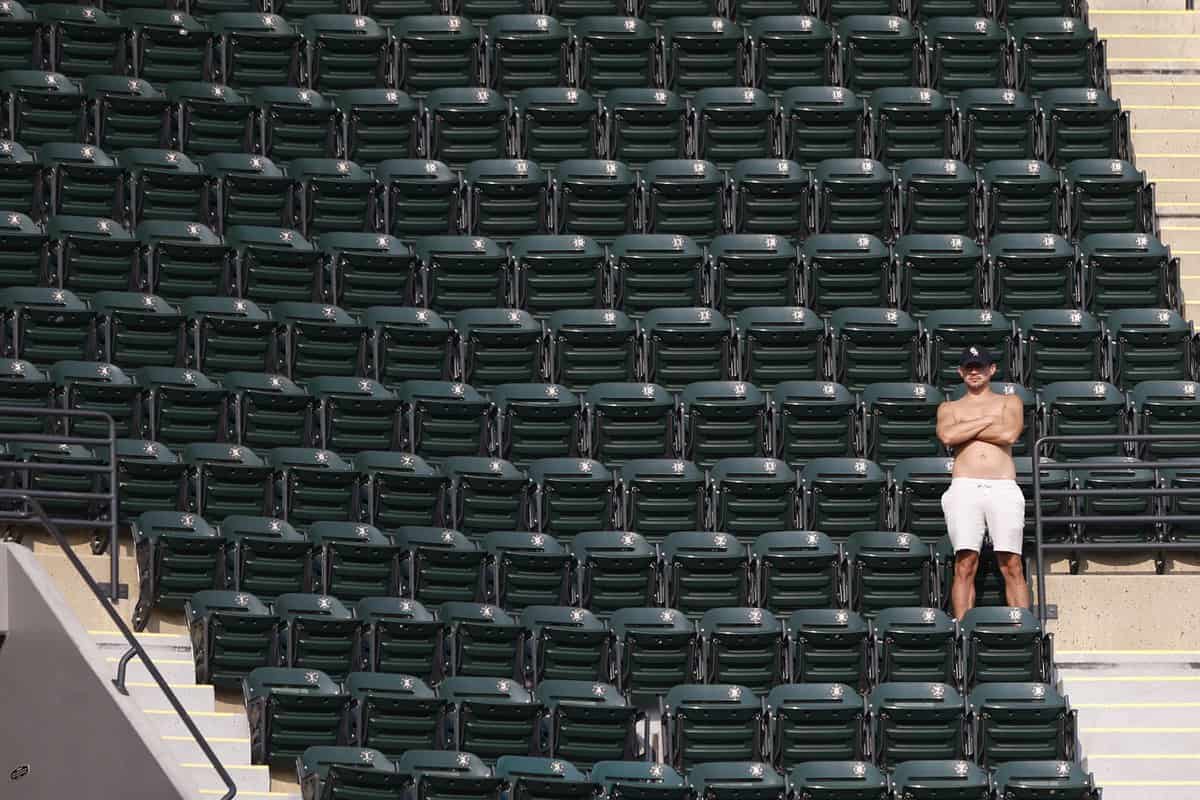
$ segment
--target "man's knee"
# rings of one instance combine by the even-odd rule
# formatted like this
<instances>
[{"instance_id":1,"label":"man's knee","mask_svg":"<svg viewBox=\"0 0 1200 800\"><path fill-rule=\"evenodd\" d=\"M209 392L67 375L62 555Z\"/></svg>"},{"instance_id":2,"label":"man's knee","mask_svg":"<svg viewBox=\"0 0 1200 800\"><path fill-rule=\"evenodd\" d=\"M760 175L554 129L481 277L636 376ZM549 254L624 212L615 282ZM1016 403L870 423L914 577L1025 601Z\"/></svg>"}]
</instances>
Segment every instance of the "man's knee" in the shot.
<instances>
[{"instance_id":1,"label":"man's knee","mask_svg":"<svg viewBox=\"0 0 1200 800\"><path fill-rule=\"evenodd\" d=\"M997 557L999 569L1005 579L1011 581L1023 581L1024 577L1022 559L1020 555L1015 553L999 553Z\"/></svg>"},{"instance_id":2,"label":"man's knee","mask_svg":"<svg viewBox=\"0 0 1200 800\"><path fill-rule=\"evenodd\" d=\"M963 550L956 553L955 566L955 575L956 579L969 581L974 579L977 571L978 563L978 553L967 550Z\"/></svg>"}]
</instances>

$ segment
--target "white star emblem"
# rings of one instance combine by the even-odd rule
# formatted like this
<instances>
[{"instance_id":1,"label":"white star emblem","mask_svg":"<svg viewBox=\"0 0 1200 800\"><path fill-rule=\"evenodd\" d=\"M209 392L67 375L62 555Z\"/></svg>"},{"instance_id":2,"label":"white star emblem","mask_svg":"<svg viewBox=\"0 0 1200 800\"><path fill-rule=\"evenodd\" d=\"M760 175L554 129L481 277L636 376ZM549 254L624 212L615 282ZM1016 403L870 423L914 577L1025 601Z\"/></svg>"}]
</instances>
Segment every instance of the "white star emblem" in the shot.
<instances>
[{"instance_id":1,"label":"white star emblem","mask_svg":"<svg viewBox=\"0 0 1200 800\"><path fill-rule=\"evenodd\" d=\"M761 764L754 764L750 766L750 772L751 776L755 778L759 778L763 776L764 770Z\"/></svg>"},{"instance_id":2,"label":"white star emblem","mask_svg":"<svg viewBox=\"0 0 1200 800\"><path fill-rule=\"evenodd\" d=\"M632 534L624 534L621 538L621 542L622 546L628 547L633 545L634 541Z\"/></svg>"},{"instance_id":3,"label":"white star emblem","mask_svg":"<svg viewBox=\"0 0 1200 800\"><path fill-rule=\"evenodd\" d=\"M1167 311L1161 311L1157 313L1157 320L1162 323L1168 322L1170 318L1170 313Z\"/></svg>"},{"instance_id":4,"label":"white star emblem","mask_svg":"<svg viewBox=\"0 0 1200 800\"><path fill-rule=\"evenodd\" d=\"M61 451L69 451L70 449L70 445L63 443L62 443L58 445L58 449Z\"/></svg>"},{"instance_id":5,"label":"white star emblem","mask_svg":"<svg viewBox=\"0 0 1200 800\"><path fill-rule=\"evenodd\" d=\"M139 87L139 81L136 79L132 79L127 82L128 90L135 93Z\"/></svg>"},{"instance_id":6,"label":"white star emblem","mask_svg":"<svg viewBox=\"0 0 1200 800\"><path fill-rule=\"evenodd\" d=\"M24 374L26 369L24 363L19 361L13 361L10 366L11 372L18 374Z\"/></svg>"},{"instance_id":7,"label":"white star emblem","mask_svg":"<svg viewBox=\"0 0 1200 800\"><path fill-rule=\"evenodd\" d=\"M510 689L510 682L504 679L497 681L496 687L499 692L507 693Z\"/></svg>"},{"instance_id":8,"label":"white star emblem","mask_svg":"<svg viewBox=\"0 0 1200 800\"><path fill-rule=\"evenodd\" d=\"M455 16L450 16L446 22L448 30L459 30L461 27L461 19Z\"/></svg>"},{"instance_id":9,"label":"white star emblem","mask_svg":"<svg viewBox=\"0 0 1200 800\"><path fill-rule=\"evenodd\" d=\"M605 685L597 683L592 685L591 689L591 693L595 696L600 697L604 696L606 692Z\"/></svg>"},{"instance_id":10,"label":"white star emblem","mask_svg":"<svg viewBox=\"0 0 1200 800\"><path fill-rule=\"evenodd\" d=\"M182 380L187 383L193 383L195 378L195 374L189 371L182 372Z\"/></svg>"},{"instance_id":11,"label":"white star emblem","mask_svg":"<svg viewBox=\"0 0 1200 800\"><path fill-rule=\"evenodd\" d=\"M310 92L306 90L300 90L297 94L298 99L302 102L306 103L310 103Z\"/></svg>"},{"instance_id":12,"label":"white star emblem","mask_svg":"<svg viewBox=\"0 0 1200 800\"><path fill-rule=\"evenodd\" d=\"M857 460L854 464L854 468L856 472L862 474L866 473L867 469L867 465L865 461L861 460Z\"/></svg>"},{"instance_id":13,"label":"white star emblem","mask_svg":"<svg viewBox=\"0 0 1200 800\"><path fill-rule=\"evenodd\" d=\"M82 11L82 16L87 19L94 19L96 11L92 8L84 8Z\"/></svg>"},{"instance_id":14,"label":"white star emblem","mask_svg":"<svg viewBox=\"0 0 1200 800\"><path fill-rule=\"evenodd\" d=\"M584 616L582 609L571 609L570 616L571 621L577 623L582 621Z\"/></svg>"},{"instance_id":15,"label":"white star emblem","mask_svg":"<svg viewBox=\"0 0 1200 800\"><path fill-rule=\"evenodd\" d=\"M665 610L660 613L660 621L665 623L669 623L673 621L673 612L669 610Z\"/></svg>"},{"instance_id":16,"label":"white star emblem","mask_svg":"<svg viewBox=\"0 0 1200 800\"><path fill-rule=\"evenodd\" d=\"M892 322L896 322L898 319L898 313L894 310L889 310L885 311L885 321Z\"/></svg>"},{"instance_id":17,"label":"white star emblem","mask_svg":"<svg viewBox=\"0 0 1200 800\"><path fill-rule=\"evenodd\" d=\"M656 778L661 778L663 774L663 770L661 766L657 764L652 764L649 769L649 773L651 777Z\"/></svg>"},{"instance_id":18,"label":"white star emblem","mask_svg":"<svg viewBox=\"0 0 1200 800\"><path fill-rule=\"evenodd\" d=\"M572 247L576 250L583 250L586 244L586 240L581 237L576 237L572 239Z\"/></svg>"},{"instance_id":19,"label":"white star emblem","mask_svg":"<svg viewBox=\"0 0 1200 800\"><path fill-rule=\"evenodd\" d=\"M1061 777L1069 775L1070 771L1070 764L1067 762L1059 762L1056 767L1056 771L1057 775Z\"/></svg>"},{"instance_id":20,"label":"white star emblem","mask_svg":"<svg viewBox=\"0 0 1200 800\"><path fill-rule=\"evenodd\" d=\"M230 458L236 459L240 459L242 456L242 451L240 447L230 447L228 453Z\"/></svg>"},{"instance_id":21,"label":"white star emblem","mask_svg":"<svg viewBox=\"0 0 1200 800\"><path fill-rule=\"evenodd\" d=\"M271 532L279 532L281 529L281 523L277 520L272 520L268 523L268 527Z\"/></svg>"},{"instance_id":22,"label":"white star emblem","mask_svg":"<svg viewBox=\"0 0 1200 800\"><path fill-rule=\"evenodd\" d=\"M1038 684L1033 686L1031 691L1034 698L1038 698L1039 699L1044 698L1046 691L1043 685Z\"/></svg>"},{"instance_id":23,"label":"white star emblem","mask_svg":"<svg viewBox=\"0 0 1200 800\"><path fill-rule=\"evenodd\" d=\"M974 27L977 32L982 33L986 32L987 26L987 20L979 19L974 22Z\"/></svg>"},{"instance_id":24,"label":"white star emblem","mask_svg":"<svg viewBox=\"0 0 1200 800\"><path fill-rule=\"evenodd\" d=\"M365 28L367 24L366 18L362 17L356 17L353 22L354 28Z\"/></svg>"},{"instance_id":25,"label":"white star emblem","mask_svg":"<svg viewBox=\"0 0 1200 800\"><path fill-rule=\"evenodd\" d=\"M271 376L269 379L269 385L273 388L280 388L282 384L282 379L277 376Z\"/></svg>"},{"instance_id":26,"label":"white star emblem","mask_svg":"<svg viewBox=\"0 0 1200 800\"><path fill-rule=\"evenodd\" d=\"M179 154L175 152L167 152L164 157L168 163L176 163L179 158Z\"/></svg>"},{"instance_id":27,"label":"white star emblem","mask_svg":"<svg viewBox=\"0 0 1200 800\"><path fill-rule=\"evenodd\" d=\"M1028 174L1035 175L1040 174L1041 168L1041 163L1035 160L1032 160L1027 163L1026 168Z\"/></svg>"},{"instance_id":28,"label":"white star emblem","mask_svg":"<svg viewBox=\"0 0 1200 800\"><path fill-rule=\"evenodd\" d=\"M549 22L548 17L540 16L535 19L535 26L540 30L547 30L549 26Z\"/></svg>"},{"instance_id":29,"label":"white star emblem","mask_svg":"<svg viewBox=\"0 0 1200 800\"><path fill-rule=\"evenodd\" d=\"M672 463L672 469L673 473L678 474L683 474L686 470L686 463L681 461L676 461Z\"/></svg>"},{"instance_id":30,"label":"white star emblem","mask_svg":"<svg viewBox=\"0 0 1200 800\"><path fill-rule=\"evenodd\" d=\"M900 19L896 17L890 17L888 20L888 25L889 29L894 31L899 29L900 25Z\"/></svg>"},{"instance_id":31,"label":"white star emblem","mask_svg":"<svg viewBox=\"0 0 1200 800\"><path fill-rule=\"evenodd\" d=\"M451 386L451 393L456 396L462 396L465 391L464 384L455 384Z\"/></svg>"},{"instance_id":32,"label":"white star emblem","mask_svg":"<svg viewBox=\"0 0 1200 800\"><path fill-rule=\"evenodd\" d=\"M110 367L106 365L102 365L97 368L97 374L101 377L109 377L111 372Z\"/></svg>"},{"instance_id":33,"label":"white star emblem","mask_svg":"<svg viewBox=\"0 0 1200 800\"><path fill-rule=\"evenodd\" d=\"M319 683L319 673L314 671L310 671L305 673L305 679L307 683L315 685Z\"/></svg>"},{"instance_id":34,"label":"white star emblem","mask_svg":"<svg viewBox=\"0 0 1200 800\"><path fill-rule=\"evenodd\" d=\"M727 536L723 534L716 534L713 538L713 542L716 547L724 548L727 543Z\"/></svg>"},{"instance_id":35,"label":"white star emblem","mask_svg":"<svg viewBox=\"0 0 1200 800\"><path fill-rule=\"evenodd\" d=\"M667 96L666 92L662 91L656 91L654 94L654 98L655 102L661 104L666 102Z\"/></svg>"},{"instance_id":36,"label":"white star emblem","mask_svg":"<svg viewBox=\"0 0 1200 800\"><path fill-rule=\"evenodd\" d=\"M756 624L761 623L763 616L761 609L753 608L748 612L748 617L751 622Z\"/></svg>"},{"instance_id":37,"label":"white star emblem","mask_svg":"<svg viewBox=\"0 0 1200 800\"><path fill-rule=\"evenodd\" d=\"M910 542L910 535L902 533L897 535L897 539L896 540L898 545L903 547L907 547Z\"/></svg>"},{"instance_id":38,"label":"white star emblem","mask_svg":"<svg viewBox=\"0 0 1200 800\"><path fill-rule=\"evenodd\" d=\"M143 448L144 454L154 456L157 452L157 446L153 443L146 443Z\"/></svg>"},{"instance_id":39,"label":"white star emblem","mask_svg":"<svg viewBox=\"0 0 1200 800\"><path fill-rule=\"evenodd\" d=\"M47 74L45 78L46 83L52 86L57 85L58 81L57 75L53 74Z\"/></svg>"},{"instance_id":40,"label":"white star emblem","mask_svg":"<svg viewBox=\"0 0 1200 800\"><path fill-rule=\"evenodd\" d=\"M528 170L528 165L526 161L522 160L518 160L514 162L514 168L517 173L521 175L527 174Z\"/></svg>"},{"instance_id":41,"label":"white star emblem","mask_svg":"<svg viewBox=\"0 0 1200 800\"><path fill-rule=\"evenodd\" d=\"M841 88L834 88L831 92L831 96L833 100L840 102L844 99L844 90Z\"/></svg>"},{"instance_id":42,"label":"white star emblem","mask_svg":"<svg viewBox=\"0 0 1200 800\"><path fill-rule=\"evenodd\" d=\"M261 170L263 162L261 158L257 157L250 158L250 167L255 170Z\"/></svg>"},{"instance_id":43,"label":"white star emblem","mask_svg":"<svg viewBox=\"0 0 1200 800\"><path fill-rule=\"evenodd\" d=\"M929 688L931 696L936 699L940 699L944 698L945 692L945 687L941 684L931 684Z\"/></svg>"},{"instance_id":44,"label":"white star emblem","mask_svg":"<svg viewBox=\"0 0 1200 800\"><path fill-rule=\"evenodd\" d=\"M154 298L149 295L144 295L142 298L142 302L143 306L148 307L154 307L155 303Z\"/></svg>"},{"instance_id":45,"label":"white star emblem","mask_svg":"<svg viewBox=\"0 0 1200 800\"><path fill-rule=\"evenodd\" d=\"M840 699L844 696L844 691L843 687L839 684L835 684L830 687L830 694L831 698L836 699Z\"/></svg>"},{"instance_id":46,"label":"white star emblem","mask_svg":"<svg viewBox=\"0 0 1200 800\"><path fill-rule=\"evenodd\" d=\"M493 607L486 605L480 607L480 615L484 618L491 619L494 615ZM501 687L501 691L507 691L507 682L503 682L505 686Z\"/></svg>"},{"instance_id":47,"label":"white star emblem","mask_svg":"<svg viewBox=\"0 0 1200 800\"><path fill-rule=\"evenodd\" d=\"M711 311L708 309L699 309L697 312L697 319L703 322L707 322L711 320Z\"/></svg>"},{"instance_id":48,"label":"white star emblem","mask_svg":"<svg viewBox=\"0 0 1200 800\"><path fill-rule=\"evenodd\" d=\"M470 755L465 753L461 753L456 757L457 765L461 768L467 768L470 764Z\"/></svg>"},{"instance_id":49,"label":"white star emblem","mask_svg":"<svg viewBox=\"0 0 1200 800\"><path fill-rule=\"evenodd\" d=\"M711 25L712 29L716 32L722 32L724 28L724 21L719 18L715 18L711 20Z\"/></svg>"},{"instance_id":50,"label":"white star emblem","mask_svg":"<svg viewBox=\"0 0 1200 800\"><path fill-rule=\"evenodd\" d=\"M742 693L741 688L736 686L730 686L727 692L728 698L732 700L740 700Z\"/></svg>"},{"instance_id":51,"label":"white star emblem","mask_svg":"<svg viewBox=\"0 0 1200 800\"><path fill-rule=\"evenodd\" d=\"M1078 311L1071 311L1068 316L1069 320L1072 324L1080 324L1082 320L1082 313Z\"/></svg>"},{"instance_id":52,"label":"white star emblem","mask_svg":"<svg viewBox=\"0 0 1200 800\"><path fill-rule=\"evenodd\" d=\"M494 460L489 463L489 470L493 472L500 472L502 469L501 462Z\"/></svg>"},{"instance_id":53,"label":"white star emblem","mask_svg":"<svg viewBox=\"0 0 1200 800\"><path fill-rule=\"evenodd\" d=\"M1106 392L1106 386L1102 383L1095 383L1092 388L1093 392L1096 396L1104 396Z\"/></svg>"},{"instance_id":54,"label":"white star emblem","mask_svg":"<svg viewBox=\"0 0 1200 800\"><path fill-rule=\"evenodd\" d=\"M100 232L109 232L111 228L111 223L105 220L101 220L97 222L97 227Z\"/></svg>"},{"instance_id":55,"label":"white star emblem","mask_svg":"<svg viewBox=\"0 0 1200 800\"><path fill-rule=\"evenodd\" d=\"M245 594L238 594L235 598L236 604L240 606L247 606L249 602L249 596Z\"/></svg>"},{"instance_id":56,"label":"white star emblem","mask_svg":"<svg viewBox=\"0 0 1200 800\"><path fill-rule=\"evenodd\" d=\"M768 459L763 461L762 464L764 471L771 473L775 473L777 470L777 464L772 460Z\"/></svg>"},{"instance_id":57,"label":"white star emblem","mask_svg":"<svg viewBox=\"0 0 1200 800\"><path fill-rule=\"evenodd\" d=\"M316 452L314 457L316 462L324 464L328 462L329 456L326 452L322 451Z\"/></svg>"},{"instance_id":58,"label":"white star emblem","mask_svg":"<svg viewBox=\"0 0 1200 800\"><path fill-rule=\"evenodd\" d=\"M399 95L397 91L387 91L385 94L385 98L386 102L391 103L397 103Z\"/></svg>"},{"instance_id":59,"label":"white star emblem","mask_svg":"<svg viewBox=\"0 0 1200 800\"><path fill-rule=\"evenodd\" d=\"M934 622L936 616L934 609L924 609L922 612L922 621L925 623L930 623Z\"/></svg>"},{"instance_id":60,"label":"white star emblem","mask_svg":"<svg viewBox=\"0 0 1200 800\"><path fill-rule=\"evenodd\" d=\"M336 171L342 174L347 174L350 170L350 166L348 162L343 161L339 161L336 165Z\"/></svg>"},{"instance_id":61,"label":"white star emblem","mask_svg":"<svg viewBox=\"0 0 1200 800\"><path fill-rule=\"evenodd\" d=\"M517 311L509 311L507 317L508 321L514 323L520 321L520 313Z\"/></svg>"},{"instance_id":62,"label":"white star emblem","mask_svg":"<svg viewBox=\"0 0 1200 800\"><path fill-rule=\"evenodd\" d=\"M1009 609L1008 614L1010 621L1017 622L1021 621L1021 612L1019 608L1014 607Z\"/></svg>"},{"instance_id":63,"label":"white star emblem","mask_svg":"<svg viewBox=\"0 0 1200 800\"><path fill-rule=\"evenodd\" d=\"M480 90L476 91L476 101L482 103L488 101L489 97L489 93L485 88Z\"/></svg>"},{"instance_id":64,"label":"white star emblem","mask_svg":"<svg viewBox=\"0 0 1200 800\"><path fill-rule=\"evenodd\" d=\"M367 750L362 750L359 754L359 760L364 763L369 763L373 762L374 757L372 752Z\"/></svg>"},{"instance_id":65,"label":"white star emblem","mask_svg":"<svg viewBox=\"0 0 1200 800\"><path fill-rule=\"evenodd\" d=\"M545 391L546 395L551 398L557 398L560 393L559 387L552 385L547 385Z\"/></svg>"},{"instance_id":66,"label":"white star emblem","mask_svg":"<svg viewBox=\"0 0 1200 800\"><path fill-rule=\"evenodd\" d=\"M359 390L365 392L371 390L371 380L363 379L358 382L358 386Z\"/></svg>"},{"instance_id":67,"label":"white star emblem","mask_svg":"<svg viewBox=\"0 0 1200 800\"><path fill-rule=\"evenodd\" d=\"M185 514L180 516L179 520L181 525L188 528L192 528L195 520L194 516L189 514Z\"/></svg>"},{"instance_id":68,"label":"white star emblem","mask_svg":"<svg viewBox=\"0 0 1200 800\"><path fill-rule=\"evenodd\" d=\"M806 543L811 546L815 546L818 542L818 538L817 534L813 533L807 535L806 539Z\"/></svg>"},{"instance_id":69,"label":"white star emblem","mask_svg":"<svg viewBox=\"0 0 1200 800\"><path fill-rule=\"evenodd\" d=\"M20 225L21 221L20 215L15 213L9 215L8 220L9 224L15 226Z\"/></svg>"},{"instance_id":70,"label":"white star emblem","mask_svg":"<svg viewBox=\"0 0 1200 800\"><path fill-rule=\"evenodd\" d=\"M967 763L962 761L955 762L954 770L956 775L960 777L965 777L969 770Z\"/></svg>"},{"instance_id":71,"label":"white star emblem","mask_svg":"<svg viewBox=\"0 0 1200 800\"><path fill-rule=\"evenodd\" d=\"M318 607L323 610L329 610L331 607L331 599L328 597L320 597L318 600Z\"/></svg>"},{"instance_id":72,"label":"white star emblem","mask_svg":"<svg viewBox=\"0 0 1200 800\"><path fill-rule=\"evenodd\" d=\"M537 547L543 547L545 539L543 535L535 534L530 537L530 542L532 546Z\"/></svg>"},{"instance_id":73,"label":"white star emblem","mask_svg":"<svg viewBox=\"0 0 1200 800\"><path fill-rule=\"evenodd\" d=\"M370 535L368 527L364 525L360 525L355 527L355 533L358 538L364 539L368 539Z\"/></svg>"},{"instance_id":74,"label":"white star emblem","mask_svg":"<svg viewBox=\"0 0 1200 800\"><path fill-rule=\"evenodd\" d=\"M322 309L322 315L327 318L334 318L336 315L336 309L331 306L323 306Z\"/></svg>"},{"instance_id":75,"label":"white star emblem","mask_svg":"<svg viewBox=\"0 0 1200 800\"><path fill-rule=\"evenodd\" d=\"M692 169L693 173L699 175L703 175L706 170L705 163L699 160L695 160L692 164Z\"/></svg>"},{"instance_id":76,"label":"white star emblem","mask_svg":"<svg viewBox=\"0 0 1200 800\"><path fill-rule=\"evenodd\" d=\"M285 230L279 232L279 237L281 241L288 242L292 241L294 238L294 232Z\"/></svg>"},{"instance_id":77,"label":"white star emblem","mask_svg":"<svg viewBox=\"0 0 1200 800\"><path fill-rule=\"evenodd\" d=\"M826 383L822 385L822 393L829 396L836 394L836 387L834 384Z\"/></svg>"},{"instance_id":78,"label":"white star emblem","mask_svg":"<svg viewBox=\"0 0 1200 800\"><path fill-rule=\"evenodd\" d=\"M376 246L380 248L384 248L388 247L389 243L389 237L385 236L381 236L376 238Z\"/></svg>"},{"instance_id":79,"label":"white star emblem","mask_svg":"<svg viewBox=\"0 0 1200 800\"><path fill-rule=\"evenodd\" d=\"M642 392L643 396L652 398L655 394L655 389L653 384L645 384L642 388Z\"/></svg>"},{"instance_id":80,"label":"white star emblem","mask_svg":"<svg viewBox=\"0 0 1200 800\"><path fill-rule=\"evenodd\" d=\"M486 246L484 240L476 238L478 239L473 239L472 243L473 249L480 250L484 250Z\"/></svg>"},{"instance_id":81,"label":"white star emblem","mask_svg":"<svg viewBox=\"0 0 1200 800\"><path fill-rule=\"evenodd\" d=\"M400 460L401 466L411 466L415 463L414 458L410 455L402 455Z\"/></svg>"},{"instance_id":82,"label":"white star emblem","mask_svg":"<svg viewBox=\"0 0 1200 800\"><path fill-rule=\"evenodd\" d=\"M211 86L211 92L214 97L220 98L224 96L225 91L224 87L217 85Z\"/></svg>"},{"instance_id":83,"label":"white star emblem","mask_svg":"<svg viewBox=\"0 0 1200 800\"><path fill-rule=\"evenodd\" d=\"M840 610L835 613L835 622L838 624L846 624L848 621L848 611Z\"/></svg>"},{"instance_id":84,"label":"white star emblem","mask_svg":"<svg viewBox=\"0 0 1200 800\"><path fill-rule=\"evenodd\" d=\"M1015 92L1011 90L1005 90L1002 94L1002 99L1004 103L1008 104L1012 104L1015 100Z\"/></svg>"},{"instance_id":85,"label":"white star emblem","mask_svg":"<svg viewBox=\"0 0 1200 800\"><path fill-rule=\"evenodd\" d=\"M590 462L586 461L578 461L578 467L579 471L585 473L589 473L593 471L593 466Z\"/></svg>"},{"instance_id":86,"label":"white star emblem","mask_svg":"<svg viewBox=\"0 0 1200 800\"><path fill-rule=\"evenodd\" d=\"M262 25L269 27L273 27L275 24L275 20L273 16L269 14L262 17Z\"/></svg>"},{"instance_id":87,"label":"white star emblem","mask_svg":"<svg viewBox=\"0 0 1200 800\"><path fill-rule=\"evenodd\" d=\"M241 300L234 301L234 310L238 312L245 312L247 309L247 305L245 301Z\"/></svg>"},{"instance_id":88,"label":"white star emblem","mask_svg":"<svg viewBox=\"0 0 1200 800\"><path fill-rule=\"evenodd\" d=\"M420 322L424 322L428 320L428 312L423 310L418 310L415 315L416 320Z\"/></svg>"},{"instance_id":89,"label":"white star emblem","mask_svg":"<svg viewBox=\"0 0 1200 800\"><path fill-rule=\"evenodd\" d=\"M853 767L853 774L857 777L862 778L866 773L866 765L861 762L856 762Z\"/></svg>"},{"instance_id":90,"label":"white star emblem","mask_svg":"<svg viewBox=\"0 0 1200 800\"><path fill-rule=\"evenodd\" d=\"M565 767L561 761L553 761L550 765L550 770L556 774L561 773L565 771Z\"/></svg>"},{"instance_id":91,"label":"white star emblem","mask_svg":"<svg viewBox=\"0 0 1200 800\"><path fill-rule=\"evenodd\" d=\"M13 149L13 145L11 141L4 140L6 141L0 141L0 153L11 154Z\"/></svg>"}]
</instances>

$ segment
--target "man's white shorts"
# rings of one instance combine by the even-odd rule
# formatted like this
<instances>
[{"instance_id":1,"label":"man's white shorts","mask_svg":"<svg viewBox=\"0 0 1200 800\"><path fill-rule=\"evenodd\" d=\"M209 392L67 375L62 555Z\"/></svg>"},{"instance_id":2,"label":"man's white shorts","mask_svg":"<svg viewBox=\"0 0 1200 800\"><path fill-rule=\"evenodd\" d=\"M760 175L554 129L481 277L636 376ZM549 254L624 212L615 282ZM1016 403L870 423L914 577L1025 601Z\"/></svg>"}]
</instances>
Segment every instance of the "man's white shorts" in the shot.
<instances>
[{"instance_id":1,"label":"man's white shorts","mask_svg":"<svg viewBox=\"0 0 1200 800\"><path fill-rule=\"evenodd\" d=\"M1015 481L1006 479L953 478L949 489L942 495L941 502L950 539L955 551L963 550L980 551L984 540L985 528L990 537L995 551L1021 553L1022 549L1025 509L1024 495Z\"/></svg>"}]
</instances>

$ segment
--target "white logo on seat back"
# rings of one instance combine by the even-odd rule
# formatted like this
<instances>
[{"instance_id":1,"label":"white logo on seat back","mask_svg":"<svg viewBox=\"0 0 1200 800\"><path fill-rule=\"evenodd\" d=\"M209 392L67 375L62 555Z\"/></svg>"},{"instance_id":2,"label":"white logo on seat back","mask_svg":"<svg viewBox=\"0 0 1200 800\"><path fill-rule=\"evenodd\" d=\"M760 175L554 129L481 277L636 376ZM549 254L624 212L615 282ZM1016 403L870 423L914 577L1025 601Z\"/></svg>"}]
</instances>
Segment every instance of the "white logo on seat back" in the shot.
<instances>
[{"instance_id":1,"label":"white logo on seat back","mask_svg":"<svg viewBox=\"0 0 1200 800\"><path fill-rule=\"evenodd\" d=\"M1015 92L1011 90L1004 90L1001 96L1003 102L1007 104L1011 104L1015 102Z\"/></svg>"}]
</instances>

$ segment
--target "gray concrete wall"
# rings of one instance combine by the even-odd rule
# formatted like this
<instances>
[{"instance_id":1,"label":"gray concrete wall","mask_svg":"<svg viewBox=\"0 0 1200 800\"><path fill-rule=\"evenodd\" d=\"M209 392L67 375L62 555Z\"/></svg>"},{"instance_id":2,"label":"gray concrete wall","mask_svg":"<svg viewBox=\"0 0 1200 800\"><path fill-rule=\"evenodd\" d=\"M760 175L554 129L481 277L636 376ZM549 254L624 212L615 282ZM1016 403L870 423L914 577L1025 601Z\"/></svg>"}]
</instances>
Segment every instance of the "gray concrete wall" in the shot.
<instances>
[{"instance_id":1,"label":"gray concrete wall","mask_svg":"<svg viewBox=\"0 0 1200 800\"><path fill-rule=\"evenodd\" d=\"M118 695L110 681L111 670L31 551L21 546L0 542L0 609L7 608L7 638L0 650L0 799L40 800L81 797L130 800L174 800L195 794L193 783L154 755L158 737L131 699ZM9 772L28 764L27 775L11 781Z\"/></svg>"}]
</instances>

